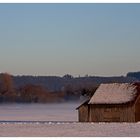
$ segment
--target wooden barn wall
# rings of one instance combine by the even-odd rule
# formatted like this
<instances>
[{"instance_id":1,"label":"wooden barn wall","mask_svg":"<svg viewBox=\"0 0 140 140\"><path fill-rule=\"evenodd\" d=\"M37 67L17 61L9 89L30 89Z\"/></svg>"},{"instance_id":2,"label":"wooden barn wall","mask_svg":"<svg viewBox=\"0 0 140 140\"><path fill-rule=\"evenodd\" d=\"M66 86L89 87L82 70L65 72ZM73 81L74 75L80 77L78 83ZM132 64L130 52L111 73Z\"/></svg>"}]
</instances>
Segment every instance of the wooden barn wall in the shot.
<instances>
[{"instance_id":1,"label":"wooden barn wall","mask_svg":"<svg viewBox=\"0 0 140 140\"><path fill-rule=\"evenodd\" d=\"M126 105L90 105L89 121L90 122L133 122L135 121L134 106Z\"/></svg>"},{"instance_id":2,"label":"wooden barn wall","mask_svg":"<svg viewBox=\"0 0 140 140\"><path fill-rule=\"evenodd\" d=\"M136 121L140 121L140 96L139 96L136 101L135 104L135 119Z\"/></svg>"},{"instance_id":3,"label":"wooden barn wall","mask_svg":"<svg viewBox=\"0 0 140 140\"><path fill-rule=\"evenodd\" d=\"M83 105L80 107L78 113L79 111L79 121L82 122L88 122L88 115L89 117L88 110L88 105L84 104L86 105Z\"/></svg>"}]
</instances>

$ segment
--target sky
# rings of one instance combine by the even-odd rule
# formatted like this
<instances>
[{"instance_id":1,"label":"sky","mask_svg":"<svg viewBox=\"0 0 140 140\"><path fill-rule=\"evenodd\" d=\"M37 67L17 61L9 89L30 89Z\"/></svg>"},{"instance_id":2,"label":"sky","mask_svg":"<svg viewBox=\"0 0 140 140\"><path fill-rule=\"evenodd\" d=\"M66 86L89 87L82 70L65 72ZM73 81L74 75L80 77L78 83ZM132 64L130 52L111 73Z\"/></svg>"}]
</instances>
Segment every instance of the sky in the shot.
<instances>
[{"instance_id":1,"label":"sky","mask_svg":"<svg viewBox=\"0 0 140 140\"><path fill-rule=\"evenodd\" d=\"M128 72L133 71L139 71L140 69L140 4L94 4L96 3L88 4L23 4L1 4L0 5L0 72L7 72L16 75L51 75L62 76L66 74L70 74L74 76L82 75L83 76L87 74L94 76L115 76L124 75Z\"/></svg>"}]
</instances>

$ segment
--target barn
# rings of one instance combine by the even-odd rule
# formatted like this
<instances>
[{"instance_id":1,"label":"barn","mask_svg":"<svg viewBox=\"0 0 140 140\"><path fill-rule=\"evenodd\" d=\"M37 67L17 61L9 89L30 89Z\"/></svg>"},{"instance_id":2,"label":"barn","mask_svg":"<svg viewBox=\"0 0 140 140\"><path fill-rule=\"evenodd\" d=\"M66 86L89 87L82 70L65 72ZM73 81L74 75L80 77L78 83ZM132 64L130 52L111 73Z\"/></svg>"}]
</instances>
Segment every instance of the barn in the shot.
<instances>
[{"instance_id":1,"label":"barn","mask_svg":"<svg viewBox=\"0 0 140 140\"><path fill-rule=\"evenodd\" d=\"M82 122L135 122L140 121L140 83L113 83L111 84L101 84L94 94L90 99L86 101L78 107L77 108L79 116L79 121Z\"/></svg>"}]
</instances>

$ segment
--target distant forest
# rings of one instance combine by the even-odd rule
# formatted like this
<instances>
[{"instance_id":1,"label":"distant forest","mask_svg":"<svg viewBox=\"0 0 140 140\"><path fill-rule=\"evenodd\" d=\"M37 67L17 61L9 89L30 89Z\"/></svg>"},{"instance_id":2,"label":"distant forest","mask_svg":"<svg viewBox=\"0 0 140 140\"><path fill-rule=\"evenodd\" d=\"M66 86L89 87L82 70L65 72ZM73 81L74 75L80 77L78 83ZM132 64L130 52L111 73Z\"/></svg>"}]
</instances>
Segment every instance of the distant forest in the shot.
<instances>
[{"instance_id":1,"label":"distant forest","mask_svg":"<svg viewBox=\"0 0 140 140\"><path fill-rule=\"evenodd\" d=\"M137 79L140 80L140 72L129 72L127 75L127 77L132 77Z\"/></svg>"},{"instance_id":2,"label":"distant forest","mask_svg":"<svg viewBox=\"0 0 140 140\"><path fill-rule=\"evenodd\" d=\"M40 103L61 102L76 101L83 100L93 95L97 88L101 83L123 83L138 82L140 79L140 71L137 77L135 73L128 73L127 76L113 77L95 77L97 76L74 77L71 75L67 74L62 77L54 76L14 76L7 73L1 73L0 76L0 103L10 102L27 103L33 103L31 102Z\"/></svg>"}]
</instances>

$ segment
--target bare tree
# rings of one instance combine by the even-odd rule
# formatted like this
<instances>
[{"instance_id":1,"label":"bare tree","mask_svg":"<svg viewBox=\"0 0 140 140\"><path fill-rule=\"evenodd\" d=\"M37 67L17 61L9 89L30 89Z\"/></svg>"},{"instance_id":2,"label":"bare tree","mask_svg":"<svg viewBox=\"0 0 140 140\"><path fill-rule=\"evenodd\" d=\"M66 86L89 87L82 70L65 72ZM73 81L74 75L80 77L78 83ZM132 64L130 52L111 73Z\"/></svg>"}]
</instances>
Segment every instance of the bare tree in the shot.
<instances>
[{"instance_id":1,"label":"bare tree","mask_svg":"<svg viewBox=\"0 0 140 140\"><path fill-rule=\"evenodd\" d=\"M0 73L0 97L1 101L14 101L16 96L16 92L15 94L14 89L12 77L10 74L6 73L2 73L1 75Z\"/></svg>"}]
</instances>

